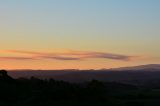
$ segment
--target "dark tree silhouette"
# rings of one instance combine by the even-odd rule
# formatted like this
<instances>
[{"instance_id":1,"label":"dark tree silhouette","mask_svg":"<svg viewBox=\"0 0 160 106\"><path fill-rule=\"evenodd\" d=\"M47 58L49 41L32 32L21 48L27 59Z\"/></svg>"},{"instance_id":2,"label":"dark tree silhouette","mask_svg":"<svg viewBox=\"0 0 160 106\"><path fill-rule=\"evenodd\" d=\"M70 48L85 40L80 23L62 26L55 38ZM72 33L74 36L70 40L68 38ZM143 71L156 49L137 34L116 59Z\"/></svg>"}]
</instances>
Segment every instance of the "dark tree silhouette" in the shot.
<instances>
[{"instance_id":1,"label":"dark tree silhouette","mask_svg":"<svg viewBox=\"0 0 160 106\"><path fill-rule=\"evenodd\" d=\"M6 70L0 70L0 81L4 81L2 82L6 81L4 82L8 81L7 82L13 81L13 78L8 75Z\"/></svg>"},{"instance_id":2,"label":"dark tree silhouette","mask_svg":"<svg viewBox=\"0 0 160 106\"><path fill-rule=\"evenodd\" d=\"M142 87L138 88L137 90L137 86L119 83L113 82L103 82L96 80L92 80L88 82L78 83L70 83L68 82L51 79L45 79L45 80L34 77L28 78L30 79L24 78L14 79L12 78L8 75L6 70L0 70L0 106L89 106L87 105L95 106L130 106L134 105L141 106L158 106L157 104L153 104L151 105L146 102L150 99L155 100L160 100L160 94L155 94L149 95L149 92L152 92L152 89L147 91ZM156 102L159 103L158 101Z\"/></svg>"}]
</instances>

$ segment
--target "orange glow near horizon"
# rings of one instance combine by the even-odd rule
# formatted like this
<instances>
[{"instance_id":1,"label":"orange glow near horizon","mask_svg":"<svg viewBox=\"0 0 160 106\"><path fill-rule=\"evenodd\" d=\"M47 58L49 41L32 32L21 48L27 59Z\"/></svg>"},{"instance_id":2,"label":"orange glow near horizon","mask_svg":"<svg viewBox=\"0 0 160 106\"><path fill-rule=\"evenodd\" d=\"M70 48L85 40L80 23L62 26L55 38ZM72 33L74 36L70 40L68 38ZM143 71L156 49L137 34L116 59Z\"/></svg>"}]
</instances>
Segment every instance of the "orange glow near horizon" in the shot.
<instances>
[{"instance_id":1,"label":"orange glow near horizon","mask_svg":"<svg viewBox=\"0 0 160 106\"><path fill-rule=\"evenodd\" d=\"M116 2L113 0L61 0L20 0L22 1L14 0L0 0L0 11L1 15L0 20L0 68L3 69L94 69L109 68L138 65L147 64L160 64L160 32L159 28L160 24L160 0L146 0L145 2L140 0L117 0Z\"/></svg>"},{"instance_id":2,"label":"orange glow near horizon","mask_svg":"<svg viewBox=\"0 0 160 106\"><path fill-rule=\"evenodd\" d=\"M149 63L150 61L147 60L147 58L143 58L136 56L131 56L119 54L115 54L103 52L99 52L83 51L71 51L48 52L30 51L10 50L5 50L5 51L0 52L6 54L5 56L1 56L0 59L1 59L0 63L1 65L1 69L38 69L42 70L49 69L100 69L104 68L108 69L109 68L113 68L129 66L133 66L139 64Z\"/></svg>"}]
</instances>

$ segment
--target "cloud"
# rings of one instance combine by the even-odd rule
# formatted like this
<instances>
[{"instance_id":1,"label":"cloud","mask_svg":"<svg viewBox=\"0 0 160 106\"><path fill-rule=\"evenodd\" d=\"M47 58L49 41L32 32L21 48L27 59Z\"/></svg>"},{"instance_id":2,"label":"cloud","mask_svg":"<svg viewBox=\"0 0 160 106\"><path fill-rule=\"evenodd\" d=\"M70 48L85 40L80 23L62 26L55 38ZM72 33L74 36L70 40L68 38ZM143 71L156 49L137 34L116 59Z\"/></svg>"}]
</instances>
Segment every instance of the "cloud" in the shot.
<instances>
[{"instance_id":1,"label":"cloud","mask_svg":"<svg viewBox=\"0 0 160 106\"><path fill-rule=\"evenodd\" d=\"M79 58L74 57L70 57L58 56L40 56L47 59L48 58L49 59L62 60L82 60Z\"/></svg>"},{"instance_id":2,"label":"cloud","mask_svg":"<svg viewBox=\"0 0 160 106\"><path fill-rule=\"evenodd\" d=\"M39 55L44 53L39 52L29 51L17 50L6 50L3 52L15 53L24 54L28 54L35 55L33 54L38 55L39 53Z\"/></svg>"},{"instance_id":3,"label":"cloud","mask_svg":"<svg viewBox=\"0 0 160 106\"><path fill-rule=\"evenodd\" d=\"M62 55L68 56L77 57L81 59L94 58L102 58L106 59L119 60L127 61L131 60L135 58L137 58L137 56L132 56L117 54L110 53L100 52L93 52L79 51L71 51L67 53L65 53Z\"/></svg>"},{"instance_id":4,"label":"cloud","mask_svg":"<svg viewBox=\"0 0 160 106\"><path fill-rule=\"evenodd\" d=\"M104 59L118 60L125 61L129 61L136 58L138 56L131 56L118 54L108 53L102 52L98 52L82 51L73 51L63 52L55 53L57 52L49 53L39 52L29 51L13 50L7 50L6 52L14 54L18 54L17 53L20 55L24 54L27 55L27 57L23 56L25 57L1 57L0 59L6 58L7 59L18 60L22 60L29 59L27 60L32 59L30 60L37 59L46 59L63 60L82 60L95 58ZM28 57L29 54L30 57Z\"/></svg>"},{"instance_id":5,"label":"cloud","mask_svg":"<svg viewBox=\"0 0 160 106\"><path fill-rule=\"evenodd\" d=\"M132 57L133 59L133 56L129 56L116 54L104 53L96 52L92 52L94 53L89 53L90 57L93 58L104 58L108 59L121 60L131 60Z\"/></svg>"},{"instance_id":6,"label":"cloud","mask_svg":"<svg viewBox=\"0 0 160 106\"><path fill-rule=\"evenodd\" d=\"M0 60L36 60L34 58L28 57L0 57Z\"/></svg>"}]
</instances>

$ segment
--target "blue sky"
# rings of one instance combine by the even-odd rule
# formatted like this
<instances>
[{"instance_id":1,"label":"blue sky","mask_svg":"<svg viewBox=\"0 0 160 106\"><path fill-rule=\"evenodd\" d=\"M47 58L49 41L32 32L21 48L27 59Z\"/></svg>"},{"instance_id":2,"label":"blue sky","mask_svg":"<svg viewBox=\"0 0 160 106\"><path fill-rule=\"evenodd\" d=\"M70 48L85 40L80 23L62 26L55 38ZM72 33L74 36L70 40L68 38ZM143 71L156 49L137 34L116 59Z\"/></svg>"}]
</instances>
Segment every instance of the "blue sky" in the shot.
<instances>
[{"instance_id":1,"label":"blue sky","mask_svg":"<svg viewBox=\"0 0 160 106\"><path fill-rule=\"evenodd\" d=\"M93 51L115 53L129 55L135 55L146 56L152 58L149 60L140 60L137 62L129 63L129 65L141 64L150 63L160 63L160 50L158 47L160 44L160 29L159 31L160 23L160 0L20 0L11 0L13 1L5 0L0 0L0 37L1 37L0 41L1 43L0 48L3 50L18 50L39 51L52 52L50 51L68 50L89 51ZM98 67L105 67L105 64L98 59L97 64L103 63L104 65ZM127 63L121 63L122 66Z\"/></svg>"}]
</instances>

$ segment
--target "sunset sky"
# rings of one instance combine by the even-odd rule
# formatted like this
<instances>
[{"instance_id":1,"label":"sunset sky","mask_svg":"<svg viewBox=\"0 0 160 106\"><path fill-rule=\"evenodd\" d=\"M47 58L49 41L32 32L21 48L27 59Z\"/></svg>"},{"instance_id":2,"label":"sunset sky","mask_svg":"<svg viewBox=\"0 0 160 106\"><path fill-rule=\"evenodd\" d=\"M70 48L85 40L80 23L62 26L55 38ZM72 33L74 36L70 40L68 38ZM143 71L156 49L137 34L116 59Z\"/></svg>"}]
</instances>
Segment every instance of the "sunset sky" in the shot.
<instances>
[{"instance_id":1,"label":"sunset sky","mask_svg":"<svg viewBox=\"0 0 160 106\"><path fill-rule=\"evenodd\" d=\"M146 64L160 64L160 0L0 0L0 68L3 69L95 69L119 67Z\"/></svg>"}]
</instances>

